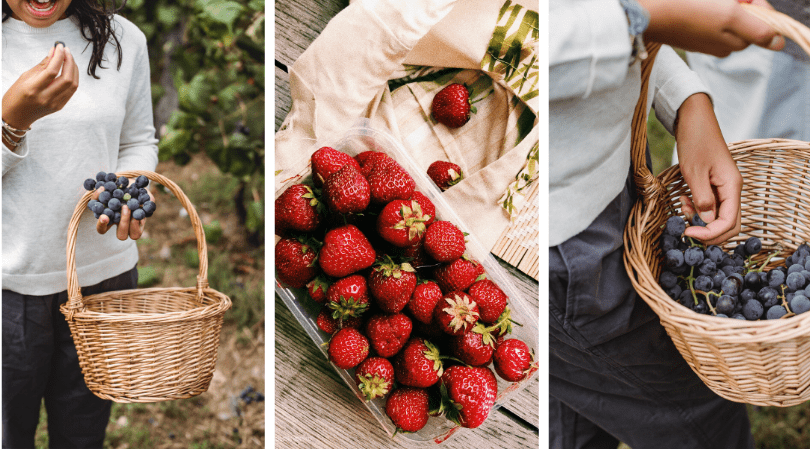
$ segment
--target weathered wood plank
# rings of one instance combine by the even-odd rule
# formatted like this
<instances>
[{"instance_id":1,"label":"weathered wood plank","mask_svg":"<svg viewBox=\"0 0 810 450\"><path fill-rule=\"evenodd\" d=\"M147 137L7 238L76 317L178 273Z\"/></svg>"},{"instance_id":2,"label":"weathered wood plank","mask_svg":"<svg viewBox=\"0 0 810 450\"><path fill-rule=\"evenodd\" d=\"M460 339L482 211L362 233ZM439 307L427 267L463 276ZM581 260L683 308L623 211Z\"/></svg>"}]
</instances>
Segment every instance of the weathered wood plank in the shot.
<instances>
[{"instance_id":1,"label":"weathered wood plank","mask_svg":"<svg viewBox=\"0 0 810 450\"><path fill-rule=\"evenodd\" d=\"M321 32L331 18L348 5L348 0L321 0L317 1L275 1L275 59L289 67Z\"/></svg>"},{"instance_id":2,"label":"weathered wood plank","mask_svg":"<svg viewBox=\"0 0 810 450\"><path fill-rule=\"evenodd\" d=\"M338 376L321 352L309 338L282 301L276 296L276 362L275 373L276 387L275 398L276 448L421 448L436 447L431 443L414 442L398 435L393 442L374 417ZM536 430L527 428L498 409L487 420L481 427L473 430L460 430L441 446L448 448L538 448L538 435Z\"/></svg>"},{"instance_id":3,"label":"weathered wood plank","mask_svg":"<svg viewBox=\"0 0 810 450\"><path fill-rule=\"evenodd\" d=\"M288 74L279 68L275 66L275 131L278 131L291 106L291 99Z\"/></svg>"}]
</instances>

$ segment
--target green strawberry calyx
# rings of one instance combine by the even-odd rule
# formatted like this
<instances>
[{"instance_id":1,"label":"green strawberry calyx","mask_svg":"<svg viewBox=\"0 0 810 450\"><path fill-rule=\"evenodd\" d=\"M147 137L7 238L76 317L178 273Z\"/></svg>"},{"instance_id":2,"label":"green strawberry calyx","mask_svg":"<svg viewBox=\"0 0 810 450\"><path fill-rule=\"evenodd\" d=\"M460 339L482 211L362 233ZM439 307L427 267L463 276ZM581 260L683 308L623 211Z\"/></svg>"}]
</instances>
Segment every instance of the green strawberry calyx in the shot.
<instances>
[{"instance_id":1,"label":"green strawberry calyx","mask_svg":"<svg viewBox=\"0 0 810 450\"><path fill-rule=\"evenodd\" d=\"M368 401L383 397L387 395L391 388L391 382L383 377L376 373L366 373L368 374L358 376L359 382L358 387Z\"/></svg>"}]
</instances>

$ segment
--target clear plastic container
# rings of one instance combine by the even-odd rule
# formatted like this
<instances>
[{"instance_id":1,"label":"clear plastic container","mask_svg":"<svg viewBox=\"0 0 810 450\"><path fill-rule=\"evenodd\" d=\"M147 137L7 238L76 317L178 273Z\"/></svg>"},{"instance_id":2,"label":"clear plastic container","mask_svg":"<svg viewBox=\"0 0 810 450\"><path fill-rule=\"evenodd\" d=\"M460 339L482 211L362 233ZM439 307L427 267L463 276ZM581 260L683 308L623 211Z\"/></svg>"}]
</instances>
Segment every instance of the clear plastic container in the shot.
<instances>
[{"instance_id":1,"label":"clear plastic container","mask_svg":"<svg viewBox=\"0 0 810 450\"><path fill-rule=\"evenodd\" d=\"M363 120L348 130L338 142L319 143L312 150L327 145L353 156L368 150L382 151L392 157L413 177L417 189L429 198L436 207L437 220L449 220L463 231L469 230L441 195L440 191L424 171L420 169L399 143L386 132L368 127L367 121ZM509 298L508 305L512 312L512 319L522 326L514 325L512 333L506 337L521 339L536 353L539 335L537 314L532 312L519 290L514 287L507 272L471 233L467 238L467 254L481 263L486 270L488 278L497 284ZM287 288L276 281L274 289L328 360L325 344L331 337L317 327L316 319L322 305L310 299L305 289ZM460 428L444 417L431 417L426 426L416 433L398 433L398 439L418 441L432 441L437 444L444 441ZM396 428L385 412L385 399L365 400L354 382L354 369L348 370L339 369L332 364L334 368L348 386L377 419L389 435L393 436ZM506 382L496 375L498 382L498 395L493 412L523 390L539 374L535 370L530 376L520 382L512 383ZM302 170L301 176L288 181L276 190L276 198L291 184L312 181L307 168Z\"/></svg>"}]
</instances>

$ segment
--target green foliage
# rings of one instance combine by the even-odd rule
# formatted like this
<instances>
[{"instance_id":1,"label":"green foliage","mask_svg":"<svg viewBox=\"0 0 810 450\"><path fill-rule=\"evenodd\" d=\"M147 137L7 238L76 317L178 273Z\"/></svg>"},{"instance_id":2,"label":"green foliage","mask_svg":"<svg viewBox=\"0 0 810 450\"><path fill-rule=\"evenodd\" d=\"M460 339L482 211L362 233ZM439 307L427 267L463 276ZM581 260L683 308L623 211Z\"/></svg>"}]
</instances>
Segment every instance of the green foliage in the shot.
<instances>
[{"instance_id":1,"label":"green foliage","mask_svg":"<svg viewBox=\"0 0 810 450\"><path fill-rule=\"evenodd\" d=\"M219 242L223 235L223 231L219 221L215 220L208 224L203 226L206 242L210 244L215 244Z\"/></svg>"},{"instance_id":2,"label":"green foliage","mask_svg":"<svg viewBox=\"0 0 810 450\"><path fill-rule=\"evenodd\" d=\"M246 196L244 205L236 208L251 234L264 228L264 216L257 213L255 202L263 203L264 168L265 164L264 95L264 39L265 25L264 0L198 0L130 1L121 13L140 27L148 38L153 81L158 80L166 61L177 93L179 106L171 115L160 137L159 154L161 160L171 160L181 165L188 163L194 153L203 152L215 163L222 173L233 175L243 185L260 186L258 199ZM156 104L166 92L161 86L155 85L151 91Z\"/></svg>"},{"instance_id":3,"label":"green foliage","mask_svg":"<svg viewBox=\"0 0 810 450\"><path fill-rule=\"evenodd\" d=\"M154 267L150 266L143 266L138 268L138 288L144 288L153 286L161 281L161 275Z\"/></svg>"},{"instance_id":4,"label":"green foliage","mask_svg":"<svg viewBox=\"0 0 810 450\"><path fill-rule=\"evenodd\" d=\"M657 175L662 171L672 165L672 158L675 142L674 138L657 119L651 110L648 120L648 140L653 166L653 174Z\"/></svg>"}]
</instances>

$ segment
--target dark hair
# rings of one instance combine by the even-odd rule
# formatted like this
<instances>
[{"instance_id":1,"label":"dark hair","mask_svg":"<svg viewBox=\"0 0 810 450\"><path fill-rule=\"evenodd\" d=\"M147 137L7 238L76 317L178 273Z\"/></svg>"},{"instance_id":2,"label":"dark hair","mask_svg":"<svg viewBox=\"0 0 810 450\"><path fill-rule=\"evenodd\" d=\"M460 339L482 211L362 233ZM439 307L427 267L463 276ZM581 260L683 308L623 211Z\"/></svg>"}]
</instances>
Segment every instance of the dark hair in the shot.
<instances>
[{"instance_id":1,"label":"dark hair","mask_svg":"<svg viewBox=\"0 0 810 450\"><path fill-rule=\"evenodd\" d=\"M115 0L110 1L111 5L105 0L72 0L66 11L67 17L76 16L82 35L92 46L92 53L87 73L97 79L96 68L106 68L102 65L104 52L107 43L113 42L116 47L118 57L117 68L119 70L122 63L122 52L120 43L113 29L112 19L114 14L126 5L126 0L122 0L120 7L115 7ZM12 15L12 11L5 0L2 5L2 21L4 22Z\"/></svg>"}]
</instances>

